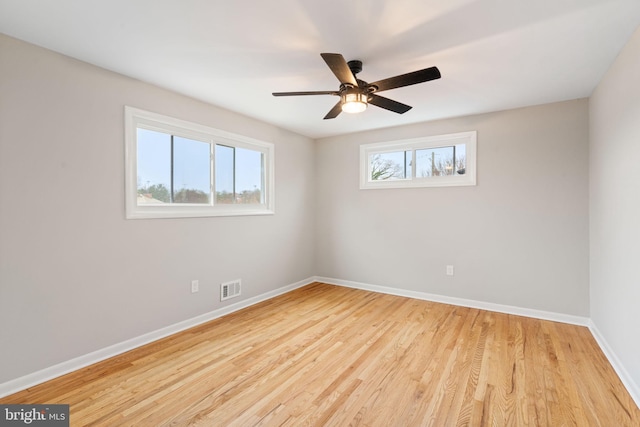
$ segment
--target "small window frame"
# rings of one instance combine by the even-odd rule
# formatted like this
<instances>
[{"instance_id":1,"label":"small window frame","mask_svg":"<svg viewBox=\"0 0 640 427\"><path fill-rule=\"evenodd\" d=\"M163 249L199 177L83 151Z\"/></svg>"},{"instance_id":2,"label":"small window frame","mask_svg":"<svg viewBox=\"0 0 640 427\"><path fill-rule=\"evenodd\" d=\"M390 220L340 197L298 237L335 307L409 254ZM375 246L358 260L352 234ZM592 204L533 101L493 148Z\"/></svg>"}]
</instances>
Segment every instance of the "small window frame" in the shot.
<instances>
[{"instance_id":1,"label":"small window frame","mask_svg":"<svg viewBox=\"0 0 640 427\"><path fill-rule=\"evenodd\" d=\"M229 216L262 215L274 214L274 184L275 180L274 165L274 144L183 120L147 111L125 105L125 210L127 219L174 218ZM138 127L208 143L214 148L216 144L258 151L263 154L264 170L263 174L264 198L263 203L247 204L234 203L230 204L216 204L213 189L211 191L211 204L190 204L170 203L154 205L138 205L137 200L138 195L137 178L137 131ZM211 174L215 175L215 150L211 149ZM211 184L215 187L214 177Z\"/></svg>"},{"instance_id":2,"label":"small window frame","mask_svg":"<svg viewBox=\"0 0 640 427\"><path fill-rule=\"evenodd\" d=\"M410 188L429 187L470 186L476 186L476 166L477 132L473 131L464 132L393 141L367 144L360 145L360 189ZM416 150L446 147L465 143L466 169L464 175L453 175L422 177L416 176L415 157ZM370 159L372 155L396 152L407 151L412 153L411 177L383 180L371 180L371 164Z\"/></svg>"}]
</instances>

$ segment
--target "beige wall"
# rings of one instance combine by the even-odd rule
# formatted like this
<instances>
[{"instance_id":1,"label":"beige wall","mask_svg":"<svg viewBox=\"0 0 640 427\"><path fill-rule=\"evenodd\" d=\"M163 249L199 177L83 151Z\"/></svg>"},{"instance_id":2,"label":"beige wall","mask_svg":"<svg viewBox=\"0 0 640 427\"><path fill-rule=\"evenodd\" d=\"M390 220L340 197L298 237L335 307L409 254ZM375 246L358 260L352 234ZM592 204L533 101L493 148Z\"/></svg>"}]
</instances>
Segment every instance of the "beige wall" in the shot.
<instances>
[{"instance_id":1,"label":"beige wall","mask_svg":"<svg viewBox=\"0 0 640 427\"><path fill-rule=\"evenodd\" d=\"M627 386L633 390L636 400L640 405L640 311L638 307L640 300L640 166L640 82L640 27L629 41L596 89L590 100L590 242L591 248L590 279L592 320L612 350L616 354L628 377Z\"/></svg>"},{"instance_id":2,"label":"beige wall","mask_svg":"<svg viewBox=\"0 0 640 427\"><path fill-rule=\"evenodd\" d=\"M0 383L219 308L237 300L219 303L219 283L238 278L243 279L243 300L304 279L314 275L314 165L314 144L312 140L239 115L0 35ZM136 220L125 220L124 197L124 104L274 143L276 156L276 214L272 216ZM200 293L190 294L191 279L200 280Z\"/></svg>"},{"instance_id":3,"label":"beige wall","mask_svg":"<svg viewBox=\"0 0 640 427\"><path fill-rule=\"evenodd\" d=\"M317 268L319 276L407 290L581 316L589 315L588 259L588 102L580 100L321 139L317 147ZM358 178L359 144L468 131L477 130L477 186L437 188L360 190ZM455 277L445 276L447 263L455 266Z\"/></svg>"}]
</instances>

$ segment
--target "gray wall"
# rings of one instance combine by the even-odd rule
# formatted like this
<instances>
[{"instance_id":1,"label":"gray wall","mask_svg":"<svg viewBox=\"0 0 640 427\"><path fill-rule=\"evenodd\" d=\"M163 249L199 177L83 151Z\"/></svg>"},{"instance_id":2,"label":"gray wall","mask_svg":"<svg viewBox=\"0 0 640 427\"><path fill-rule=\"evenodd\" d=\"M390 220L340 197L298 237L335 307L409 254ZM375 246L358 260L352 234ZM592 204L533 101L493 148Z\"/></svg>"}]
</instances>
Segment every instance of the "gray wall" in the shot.
<instances>
[{"instance_id":1,"label":"gray wall","mask_svg":"<svg viewBox=\"0 0 640 427\"><path fill-rule=\"evenodd\" d=\"M640 157L640 90L634 78L640 74L640 34L636 33L589 101L580 100L334 137L315 142L269 125L0 35L0 323L0 383L222 307L218 299L218 283L242 277L246 299L314 275L581 316L590 316L638 384L640 380L639 340L635 339L640 320L635 304L640 298L636 256L640 245L638 173L631 160ZM129 105L276 143L276 216L126 221L124 217L123 105ZM467 131L478 130L478 186L472 187L358 190L358 144ZM201 291L193 296L189 291L190 280L199 278ZM445 264L455 265L455 277L445 276ZM591 299L589 295L589 236L591 240Z\"/></svg>"},{"instance_id":2,"label":"gray wall","mask_svg":"<svg viewBox=\"0 0 640 427\"><path fill-rule=\"evenodd\" d=\"M314 142L309 139L194 100L0 35L0 383L219 308L219 283L242 277L244 299L308 278L314 274ZM177 219L125 220L123 114L125 104L274 143L276 155L276 214L272 216ZM190 294L190 280L200 280L200 293Z\"/></svg>"},{"instance_id":3,"label":"gray wall","mask_svg":"<svg viewBox=\"0 0 640 427\"><path fill-rule=\"evenodd\" d=\"M327 138L318 142L316 163L318 192L317 217L317 269L320 276L409 290L581 316L589 316L588 244L588 102L584 99L566 102ZM359 190L358 171L359 144L459 132L478 131L477 186L438 188ZM445 276L446 264L455 265L455 277Z\"/></svg>"},{"instance_id":4,"label":"gray wall","mask_svg":"<svg viewBox=\"0 0 640 427\"><path fill-rule=\"evenodd\" d=\"M640 396L640 301L640 170L638 166L640 159L640 85L638 81L640 74L640 29L638 29L610 68L590 99L590 228L591 262L590 267L591 311L592 320L618 358L635 384L635 395Z\"/></svg>"}]
</instances>

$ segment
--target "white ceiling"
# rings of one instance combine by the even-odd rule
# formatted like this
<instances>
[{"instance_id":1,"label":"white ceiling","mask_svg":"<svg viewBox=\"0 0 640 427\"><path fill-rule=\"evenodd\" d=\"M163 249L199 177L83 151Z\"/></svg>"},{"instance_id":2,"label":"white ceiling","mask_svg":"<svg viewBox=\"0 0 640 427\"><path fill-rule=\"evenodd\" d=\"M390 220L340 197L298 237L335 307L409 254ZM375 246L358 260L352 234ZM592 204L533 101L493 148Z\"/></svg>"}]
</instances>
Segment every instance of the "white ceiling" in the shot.
<instances>
[{"instance_id":1,"label":"white ceiling","mask_svg":"<svg viewBox=\"0 0 640 427\"><path fill-rule=\"evenodd\" d=\"M613 60L640 23L640 0L179 0L0 0L0 32L88 62L314 138L589 96ZM358 59L364 62L360 78L370 82L436 65L442 73L442 79L386 92L384 96L415 107L403 116L371 106L363 114L351 115L344 113L332 120L322 120L338 99L332 96L272 97L271 91L338 90L339 83L320 56L321 52L342 53L346 60Z\"/></svg>"}]
</instances>

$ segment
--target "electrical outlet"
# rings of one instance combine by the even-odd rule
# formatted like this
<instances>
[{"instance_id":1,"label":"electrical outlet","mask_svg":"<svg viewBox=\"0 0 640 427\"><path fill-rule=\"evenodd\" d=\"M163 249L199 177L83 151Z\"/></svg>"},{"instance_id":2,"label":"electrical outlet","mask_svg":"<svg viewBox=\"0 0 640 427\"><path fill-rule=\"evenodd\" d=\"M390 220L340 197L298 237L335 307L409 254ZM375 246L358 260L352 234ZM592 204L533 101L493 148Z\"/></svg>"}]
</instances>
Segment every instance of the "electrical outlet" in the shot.
<instances>
[{"instance_id":1,"label":"electrical outlet","mask_svg":"<svg viewBox=\"0 0 640 427\"><path fill-rule=\"evenodd\" d=\"M191 283L191 293L197 293L199 290L199 281L197 280L192 280Z\"/></svg>"},{"instance_id":2,"label":"electrical outlet","mask_svg":"<svg viewBox=\"0 0 640 427\"><path fill-rule=\"evenodd\" d=\"M454 274L454 266L452 265L447 265L446 268L446 275L451 276L455 275Z\"/></svg>"}]
</instances>

